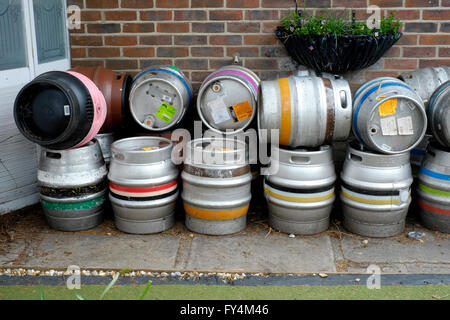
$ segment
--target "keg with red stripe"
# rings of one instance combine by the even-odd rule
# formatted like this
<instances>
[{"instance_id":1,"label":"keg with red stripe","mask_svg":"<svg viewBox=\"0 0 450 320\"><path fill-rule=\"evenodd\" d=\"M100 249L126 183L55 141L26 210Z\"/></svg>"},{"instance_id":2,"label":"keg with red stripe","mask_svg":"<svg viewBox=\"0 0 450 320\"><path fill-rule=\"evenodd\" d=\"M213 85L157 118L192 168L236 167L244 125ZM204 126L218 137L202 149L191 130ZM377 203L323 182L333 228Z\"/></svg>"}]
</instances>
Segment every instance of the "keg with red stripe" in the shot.
<instances>
[{"instance_id":1,"label":"keg with red stripe","mask_svg":"<svg viewBox=\"0 0 450 320\"><path fill-rule=\"evenodd\" d=\"M135 234L148 234L162 232L172 227L174 223L175 207L178 194L178 187L177 182L178 170L172 162L171 157L173 145L170 140L158 137L138 137L120 140L113 143L111 147L112 156L108 178L110 182L110 198L115 216L115 223L117 228L122 231Z\"/></svg>"},{"instance_id":2,"label":"keg with red stripe","mask_svg":"<svg viewBox=\"0 0 450 320\"><path fill-rule=\"evenodd\" d=\"M420 208L421 219L425 227L442 232L450 233L450 149L442 147L434 141L429 144L419 175L419 184L417 189L418 197L418 204Z\"/></svg>"},{"instance_id":3,"label":"keg with red stripe","mask_svg":"<svg viewBox=\"0 0 450 320\"><path fill-rule=\"evenodd\" d=\"M182 198L186 215L186 225L188 229L201 234L216 235L223 235L236 233L242 231L246 226L246 218L251 198L251 184L252 178L245 143L229 139L204 138L191 141L186 148L186 156L184 170L182 174L183 184Z\"/></svg>"}]
</instances>

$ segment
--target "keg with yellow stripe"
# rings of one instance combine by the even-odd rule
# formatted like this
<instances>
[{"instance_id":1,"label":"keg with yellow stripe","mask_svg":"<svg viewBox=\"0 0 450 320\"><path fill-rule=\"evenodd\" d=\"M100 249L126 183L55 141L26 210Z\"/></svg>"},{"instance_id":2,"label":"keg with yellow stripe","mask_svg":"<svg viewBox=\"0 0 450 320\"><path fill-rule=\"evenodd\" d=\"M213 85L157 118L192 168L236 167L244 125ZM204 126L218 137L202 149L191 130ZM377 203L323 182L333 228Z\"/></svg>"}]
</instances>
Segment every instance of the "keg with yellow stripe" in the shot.
<instances>
[{"instance_id":1,"label":"keg with yellow stripe","mask_svg":"<svg viewBox=\"0 0 450 320\"><path fill-rule=\"evenodd\" d=\"M335 198L334 186L336 179L333 157L333 152L331 146L324 146L317 148L288 149L284 148L276 149L271 158L270 170L273 174L266 176L264 183L265 196L267 200L269 213L269 223L275 229L287 233L309 235L320 233L328 229L330 216Z\"/></svg>"},{"instance_id":2,"label":"keg with yellow stripe","mask_svg":"<svg viewBox=\"0 0 450 320\"><path fill-rule=\"evenodd\" d=\"M94 139L83 147L66 150L55 150L45 149L41 150L37 179L40 187L40 201L48 223L52 228L63 231L79 231L94 228L102 222L107 191L106 175L107 171L98 140Z\"/></svg>"},{"instance_id":3,"label":"keg with yellow stripe","mask_svg":"<svg viewBox=\"0 0 450 320\"><path fill-rule=\"evenodd\" d=\"M419 184L417 189L418 197L418 204L420 208L420 213L421 219L425 227L442 232L450 233L450 148L444 148L435 142L431 142L428 147L419 175Z\"/></svg>"},{"instance_id":4,"label":"keg with yellow stripe","mask_svg":"<svg viewBox=\"0 0 450 320\"><path fill-rule=\"evenodd\" d=\"M342 78L329 76L321 77L311 76L292 76L272 81L265 81L261 82L259 93L258 125L260 130L260 137L263 142L271 142L270 130L279 130L279 144L283 146L297 147L301 146L310 147L318 147L334 141L345 141L348 137L351 129L352 111L352 101L350 88L348 82ZM268 129L268 135L263 134L261 129Z\"/></svg>"},{"instance_id":5,"label":"keg with yellow stripe","mask_svg":"<svg viewBox=\"0 0 450 320\"><path fill-rule=\"evenodd\" d=\"M380 154L367 150L354 140L349 146L341 177L342 182L341 191L341 199L344 218L344 227L351 232L364 236L375 237L388 237L403 233L406 217L411 200L411 187L413 180L411 169L409 152L393 155Z\"/></svg>"},{"instance_id":6,"label":"keg with yellow stripe","mask_svg":"<svg viewBox=\"0 0 450 320\"><path fill-rule=\"evenodd\" d=\"M174 223L175 209L178 194L178 170L172 162L171 157L173 145L170 140L158 137L136 137L116 141L111 145L112 157L108 176L110 183L110 198L115 216L115 224L118 229L125 232L135 234L150 234L164 231L172 227Z\"/></svg>"},{"instance_id":7,"label":"keg with yellow stripe","mask_svg":"<svg viewBox=\"0 0 450 320\"><path fill-rule=\"evenodd\" d=\"M246 218L251 198L251 184L252 178L245 143L237 140L227 139L204 138L189 142L186 149L184 170L182 174L183 186L182 196L186 217L186 225L188 229L201 234L216 235L223 235L236 233L246 228Z\"/></svg>"}]
</instances>

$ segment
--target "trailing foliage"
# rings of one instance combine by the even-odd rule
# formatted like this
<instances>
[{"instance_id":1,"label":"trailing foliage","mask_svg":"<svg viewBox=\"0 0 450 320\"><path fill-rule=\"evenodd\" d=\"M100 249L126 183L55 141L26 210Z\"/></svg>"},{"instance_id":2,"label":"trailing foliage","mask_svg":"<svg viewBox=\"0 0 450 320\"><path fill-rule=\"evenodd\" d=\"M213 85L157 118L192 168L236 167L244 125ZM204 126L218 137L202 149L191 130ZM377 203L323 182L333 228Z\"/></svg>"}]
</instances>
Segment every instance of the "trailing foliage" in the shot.
<instances>
[{"instance_id":1,"label":"trailing foliage","mask_svg":"<svg viewBox=\"0 0 450 320\"><path fill-rule=\"evenodd\" d=\"M325 15L303 17L301 12L292 12L283 18L281 22L285 29L287 31L298 36L307 35L370 35L377 36L380 34L393 34L397 37L402 24L393 12L389 17L382 17L380 21L380 28L371 28L364 22L359 21L357 22L350 19L346 19L329 13Z\"/></svg>"}]
</instances>

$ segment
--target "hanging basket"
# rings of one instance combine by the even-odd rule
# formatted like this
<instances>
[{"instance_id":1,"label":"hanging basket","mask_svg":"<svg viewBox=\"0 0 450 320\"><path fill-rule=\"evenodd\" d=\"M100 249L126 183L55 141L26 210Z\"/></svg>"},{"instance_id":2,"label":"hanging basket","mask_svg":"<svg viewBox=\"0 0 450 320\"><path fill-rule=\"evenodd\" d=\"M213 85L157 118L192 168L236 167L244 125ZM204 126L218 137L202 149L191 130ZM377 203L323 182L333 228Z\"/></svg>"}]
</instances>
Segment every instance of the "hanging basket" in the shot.
<instances>
[{"instance_id":1,"label":"hanging basket","mask_svg":"<svg viewBox=\"0 0 450 320\"><path fill-rule=\"evenodd\" d=\"M287 30L283 26L278 26L275 33L278 38L285 46L290 56L300 64L320 72L325 72L339 74L366 68L374 64L398 41L402 34L381 34L377 36L371 35L312 35L298 36Z\"/></svg>"}]
</instances>

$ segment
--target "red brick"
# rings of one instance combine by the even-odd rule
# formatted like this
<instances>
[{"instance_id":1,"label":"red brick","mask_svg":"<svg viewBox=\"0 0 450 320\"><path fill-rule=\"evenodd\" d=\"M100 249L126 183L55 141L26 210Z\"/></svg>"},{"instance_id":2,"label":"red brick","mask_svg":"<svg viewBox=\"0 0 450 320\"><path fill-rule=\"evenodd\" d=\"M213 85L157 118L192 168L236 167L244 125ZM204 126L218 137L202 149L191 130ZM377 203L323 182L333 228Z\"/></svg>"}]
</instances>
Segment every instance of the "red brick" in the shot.
<instances>
[{"instance_id":1,"label":"red brick","mask_svg":"<svg viewBox=\"0 0 450 320\"><path fill-rule=\"evenodd\" d=\"M450 0L442 0L442 6L445 7L450 7Z\"/></svg>"},{"instance_id":2,"label":"red brick","mask_svg":"<svg viewBox=\"0 0 450 320\"><path fill-rule=\"evenodd\" d=\"M208 41L207 40L207 36L201 35L176 35L178 36L174 36L174 41L175 45L206 45Z\"/></svg>"},{"instance_id":3,"label":"red brick","mask_svg":"<svg viewBox=\"0 0 450 320\"><path fill-rule=\"evenodd\" d=\"M259 57L259 49L256 47L227 47L226 55L229 56L233 56L237 54L241 57Z\"/></svg>"},{"instance_id":4,"label":"red brick","mask_svg":"<svg viewBox=\"0 0 450 320\"><path fill-rule=\"evenodd\" d=\"M204 72L206 71L201 72L197 72L193 71L192 73L191 71L191 78L190 76L191 81L198 82L202 82L211 74L208 72Z\"/></svg>"},{"instance_id":5,"label":"red brick","mask_svg":"<svg viewBox=\"0 0 450 320\"><path fill-rule=\"evenodd\" d=\"M156 0L156 7L161 8L188 8L189 6L189 0Z\"/></svg>"},{"instance_id":6,"label":"red brick","mask_svg":"<svg viewBox=\"0 0 450 320\"><path fill-rule=\"evenodd\" d=\"M380 77L392 77L397 78L400 73L401 72L393 71L375 71L367 70L365 73L365 79L368 81Z\"/></svg>"},{"instance_id":7,"label":"red brick","mask_svg":"<svg viewBox=\"0 0 450 320\"><path fill-rule=\"evenodd\" d=\"M212 69L214 70L225 66L230 65L230 59L228 58L226 59L210 59L209 61L210 69Z\"/></svg>"},{"instance_id":8,"label":"red brick","mask_svg":"<svg viewBox=\"0 0 450 320\"><path fill-rule=\"evenodd\" d=\"M127 23L123 25L123 32L128 33L150 33L155 31L153 23Z\"/></svg>"},{"instance_id":9,"label":"red brick","mask_svg":"<svg viewBox=\"0 0 450 320\"><path fill-rule=\"evenodd\" d=\"M120 29L120 24L112 23L103 23L101 24L88 24L87 28L89 33L119 33L121 28Z\"/></svg>"},{"instance_id":10,"label":"red brick","mask_svg":"<svg viewBox=\"0 0 450 320\"><path fill-rule=\"evenodd\" d=\"M425 22L409 22L405 24L404 30L405 32L424 33L432 33L437 32L437 27L439 26L435 23Z\"/></svg>"},{"instance_id":11,"label":"red brick","mask_svg":"<svg viewBox=\"0 0 450 320\"><path fill-rule=\"evenodd\" d=\"M416 59L384 59L384 68L387 69L417 69L418 65L418 60Z\"/></svg>"},{"instance_id":12,"label":"red brick","mask_svg":"<svg viewBox=\"0 0 450 320\"><path fill-rule=\"evenodd\" d=\"M400 47L396 46L395 46L393 47L392 47L386 52L384 56L387 57L399 57L400 55L400 51L401 53Z\"/></svg>"},{"instance_id":13,"label":"red brick","mask_svg":"<svg viewBox=\"0 0 450 320\"><path fill-rule=\"evenodd\" d=\"M166 35L152 35L150 36L140 36L140 39L139 44L142 45L171 45L172 43L172 36Z\"/></svg>"},{"instance_id":14,"label":"red brick","mask_svg":"<svg viewBox=\"0 0 450 320\"><path fill-rule=\"evenodd\" d=\"M436 48L434 47L406 47L404 48L403 49L403 57L415 57L420 58L435 57L436 55Z\"/></svg>"},{"instance_id":15,"label":"red brick","mask_svg":"<svg viewBox=\"0 0 450 320\"><path fill-rule=\"evenodd\" d=\"M247 45L272 45L276 44L278 40L275 35L248 35L244 36L244 44Z\"/></svg>"},{"instance_id":16,"label":"red brick","mask_svg":"<svg viewBox=\"0 0 450 320\"><path fill-rule=\"evenodd\" d=\"M224 0L191 0L191 7L194 8L212 8L223 7L224 5Z\"/></svg>"},{"instance_id":17,"label":"red brick","mask_svg":"<svg viewBox=\"0 0 450 320\"><path fill-rule=\"evenodd\" d=\"M405 0L405 6L408 7L434 7L439 6L439 0Z\"/></svg>"},{"instance_id":18,"label":"red brick","mask_svg":"<svg viewBox=\"0 0 450 320\"><path fill-rule=\"evenodd\" d=\"M416 35L403 35L397 42L396 44L399 45L417 45L418 40L418 36Z\"/></svg>"},{"instance_id":19,"label":"red brick","mask_svg":"<svg viewBox=\"0 0 450 320\"><path fill-rule=\"evenodd\" d=\"M189 32L189 23L158 23L157 31L163 33L184 33Z\"/></svg>"},{"instance_id":20,"label":"red brick","mask_svg":"<svg viewBox=\"0 0 450 320\"><path fill-rule=\"evenodd\" d=\"M419 43L422 45L448 45L450 42L450 35L421 35L420 38Z\"/></svg>"},{"instance_id":21,"label":"red brick","mask_svg":"<svg viewBox=\"0 0 450 320\"><path fill-rule=\"evenodd\" d=\"M141 20L152 21L171 20L172 18L172 11L168 10L161 10L157 11L141 11L140 14L140 18Z\"/></svg>"},{"instance_id":22,"label":"red brick","mask_svg":"<svg viewBox=\"0 0 450 320\"><path fill-rule=\"evenodd\" d=\"M155 55L155 49L152 47L147 47L145 48L124 48L123 51L123 56L126 57L154 57Z\"/></svg>"},{"instance_id":23,"label":"red brick","mask_svg":"<svg viewBox=\"0 0 450 320\"><path fill-rule=\"evenodd\" d=\"M153 8L153 0L122 0L121 3L121 7L124 8Z\"/></svg>"},{"instance_id":24,"label":"red brick","mask_svg":"<svg viewBox=\"0 0 450 320\"><path fill-rule=\"evenodd\" d=\"M245 19L248 20L275 20L279 21L280 18L278 10L247 10L245 13Z\"/></svg>"},{"instance_id":25,"label":"red brick","mask_svg":"<svg viewBox=\"0 0 450 320\"><path fill-rule=\"evenodd\" d=\"M289 55L288 54L285 48L281 46L269 46L265 47L262 47L261 50L261 56L268 57L286 57Z\"/></svg>"},{"instance_id":26,"label":"red brick","mask_svg":"<svg viewBox=\"0 0 450 320\"><path fill-rule=\"evenodd\" d=\"M333 6L335 7L354 8L366 8L367 6L367 0L334 0L333 2Z\"/></svg>"},{"instance_id":27,"label":"red brick","mask_svg":"<svg viewBox=\"0 0 450 320\"><path fill-rule=\"evenodd\" d=\"M228 22L227 25L227 30L228 32L237 33L259 33L260 31L260 23L258 22Z\"/></svg>"},{"instance_id":28,"label":"red brick","mask_svg":"<svg viewBox=\"0 0 450 320\"><path fill-rule=\"evenodd\" d=\"M213 10L215 11L210 11L209 15L209 19L212 20L242 20L243 16L243 14L241 10Z\"/></svg>"},{"instance_id":29,"label":"red brick","mask_svg":"<svg viewBox=\"0 0 450 320\"><path fill-rule=\"evenodd\" d=\"M86 0L86 8L96 8L101 9L114 8L118 8L118 0Z\"/></svg>"},{"instance_id":30,"label":"red brick","mask_svg":"<svg viewBox=\"0 0 450 320\"><path fill-rule=\"evenodd\" d=\"M261 7L266 8L295 8L295 4L294 1L290 0L262 0ZM301 1L299 1L299 7L301 8L302 6Z\"/></svg>"},{"instance_id":31,"label":"red brick","mask_svg":"<svg viewBox=\"0 0 450 320\"><path fill-rule=\"evenodd\" d=\"M86 53L86 48L79 48L71 47L71 57L72 59L77 58L85 58L87 56Z\"/></svg>"},{"instance_id":32,"label":"red brick","mask_svg":"<svg viewBox=\"0 0 450 320\"><path fill-rule=\"evenodd\" d=\"M273 33L275 31L276 27L280 25L280 22L266 22L262 23L262 33Z\"/></svg>"},{"instance_id":33,"label":"red brick","mask_svg":"<svg viewBox=\"0 0 450 320\"><path fill-rule=\"evenodd\" d=\"M210 36L210 44L213 45L238 45L242 44L242 36L240 35L213 35L215 36Z\"/></svg>"},{"instance_id":34,"label":"red brick","mask_svg":"<svg viewBox=\"0 0 450 320\"><path fill-rule=\"evenodd\" d=\"M193 21L206 20L207 16L207 15L206 11L202 10L178 10L174 12L174 19L180 21Z\"/></svg>"},{"instance_id":35,"label":"red brick","mask_svg":"<svg viewBox=\"0 0 450 320\"><path fill-rule=\"evenodd\" d=\"M426 20L450 20L450 9L446 10L423 10L423 19Z\"/></svg>"},{"instance_id":36,"label":"red brick","mask_svg":"<svg viewBox=\"0 0 450 320\"><path fill-rule=\"evenodd\" d=\"M376 5L382 8L389 7L402 7L403 5L403 0L370 0L369 3L371 5Z\"/></svg>"},{"instance_id":37,"label":"red brick","mask_svg":"<svg viewBox=\"0 0 450 320\"><path fill-rule=\"evenodd\" d=\"M301 7L312 8L331 8L331 0L315 0L313 1L304 1L304 5Z\"/></svg>"},{"instance_id":38,"label":"red brick","mask_svg":"<svg viewBox=\"0 0 450 320\"><path fill-rule=\"evenodd\" d=\"M192 47L191 50L191 55L194 57L223 57L224 55L224 51L223 47L213 47L210 46L206 47Z\"/></svg>"},{"instance_id":39,"label":"red brick","mask_svg":"<svg viewBox=\"0 0 450 320\"><path fill-rule=\"evenodd\" d=\"M81 13L81 21L100 21L102 20L101 13L100 11L90 11L82 10Z\"/></svg>"},{"instance_id":40,"label":"red brick","mask_svg":"<svg viewBox=\"0 0 450 320\"><path fill-rule=\"evenodd\" d=\"M208 68L208 63L207 59L177 59L175 62L175 66L181 68L179 69L198 70L207 70Z\"/></svg>"},{"instance_id":41,"label":"red brick","mask_svg":"<svg viewBox=\"0 0 450 320\"><path fill-rule=\"evenodd\" d=\"M159 66L162 66L173 65L174 63L173 59L159 59L154 58L150 59L140 60L140 69L144 69L151 68Z\"/></svg>"},{"instance_id":42,"label":"red brick","mask_svg":"<svg viewBox=\"0 0 450 320\"><path fill-rule=\"evenodd\" d=\"M137 18L137 12L133 11L106 11L105 14L105 20L122 20L127 21L136 20Z\"/></svg>"},{"instance_id":43,"label":"red brick","mask_svg":"<svg viewBox=\"0 0 450 320\"><path fill-rule=\"evenodd\" d=\"M111 69L114 70L127 70L138 69L138 62L137 60L125 59L117 59L113 60L106 60L106 67Z\"/></svg>"},{"instance_id":44,"label":"red brick","mask_svg":"<svg viewBox=\"0 0 450 320\"><path fill-rule=\"evenodd\" d=\"M105 36L104 41L105 41L105 45L118 46L133 46L137 45L137 37L135 36Z\"/></svg>"},{"instance_id":45,"label":"red brick","mask_svg":"<svg viewBox=\"0 0 450 320\"><path fill-rule=\"evenodd\" d=\"M118 48L88 48L88 56L91 57L107 58L112 57L120 57L120 49Z\"/></svg>"},{"instance_id":46,"label":"red brick","mask_svg":"<svg viewBox=\"0 0 450 320\"><path fill-rule=\"evenodd\" d=\"M226 0L226 6L229 8L258 8L259 6L259 0Z\"/></svg>"},{"instance_id":47,"label":"red brick","mask_svg":"<svg viewBox=\"0 0 450 320\"><path fill-rule=\"evenodd\" d=\"M419 68L436 67L442 66L446 66L450 67L450 59L420 59L419 66Z\"/></svg>"},{"instance_id":48,"label":"red brick","mask_svg":"<svg viewBox=\"0 0 450 320\"><path fill-rule=\"evenodd\" d=\"M99 66L104 67L104 59L98 60L83 60L85 59L81 60L72 61L72 67L74 68L78 66L89 67L95 67Z\"/></svg>"},{"instance_id":49,"label":"red brick","mask_svg":"<svg viewBox=\"0 0 450 320\"><path fill-rule=\"evenodd\" d=\"M100 36L96 36L76 35L71 35L70 38L70 42L72 46L99 46L103 45L102 37Z\"/></svg>"},{"instance_id":50,"label":"red brick","mask_svg":"<svg viewBox=\"0 0 450 320\"><path fill-rule=\"evenodd\" d=\"M85 7L84 6L84 4L83 0L67 0L67 6L75 5L81 8Z\"/></svg>"},{"instance_id":51,"label":"red brick","mask_svg":"<svg viewBox=\"0 0 450 320\"><path fill-rule=\"evenodd\" d=\"M246 59L244 65L248 68L252 70L254 69L257 70L277 70L279 69L278 64L278 60L276 59L264 59L260 58L262 59Z\"/></svg>"},{"instance_id":52,"label":"red brick","mask_svg":"<svg viewBox=\"0 0 450 320\"><path fill-rule=\"evenodd\" d=\"M402 21L405 20L416 20L420 19L420 10L388 10L387 14L390 15L391 13L395 13L397 18L398 18Z\"/></svg>"},{"instance_id":53,"label":"red brick","mask_svg":"<svg viewBox=\"0 0 450 320\"><path fill-rule=\"evenodd\" d=\"M439 48L439 56L442 57L450 57L450 47L447 47L443 48Z\"/></svg>"},{"instance_id":54,"label":"red brick","mask_svg":"<svg viewBox=\"0 0 450 320\"><path fill-rule=\"evenodd\" d=\"M189 52L188 48L184 47L158 47L157 50L157 56L160 57L185 57L189 55Z\"/></svg>"},{"instance_id":55,"label":"red brick","mask_svg":"<svg viewBox=\"0 0 450 320\"><path fill-rule=\"evenodd\" d=\"M203 33L221 33L225 31L225 28L224 23L212 22L208 22L210 23L192 23L192 32Z\"/></svg>"}]
</instances>

